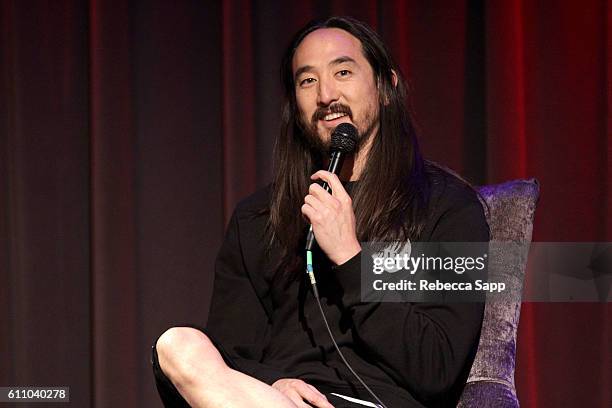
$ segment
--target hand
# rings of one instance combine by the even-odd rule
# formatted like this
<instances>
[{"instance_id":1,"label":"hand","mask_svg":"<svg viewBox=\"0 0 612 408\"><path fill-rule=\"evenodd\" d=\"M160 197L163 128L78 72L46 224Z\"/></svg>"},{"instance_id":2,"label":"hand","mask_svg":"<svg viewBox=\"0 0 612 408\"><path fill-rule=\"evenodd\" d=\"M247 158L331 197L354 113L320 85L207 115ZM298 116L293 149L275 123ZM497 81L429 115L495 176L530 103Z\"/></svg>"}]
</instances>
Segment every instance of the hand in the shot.
<instances>
[{"instance_id":1,"label":"hand","mask_svg":"<svg viewBox=\"0 0 612 408\"><path fill-rule=\"evenodd\" d=\"M309 186L309 193L305 198L305 203L301 208L302 214L307 217L313 227L314 234L319 247L325 252L329 259L337 265L343 264L362 250L356 236L355 217L351 199L336 175L327 171L321 170L310 176L314 180L321 179L328 183L332 190L332 194L330 194L318 184L314 183Z\"/></svg>"},{"instance_id":2,"label":"hand","mask_svg":"<svg viewBox=\"0 0 612 408\"><path fill-rule=\"evenodd\" d=\"M324 394L320 393L315 387L299 379L279 379L271 386L286 396L298 407L302 408L314 406L320 408L335 408L328 401ZM307 401L310 405L307 404L303 401Z\"/></svg>"}]
</instances>

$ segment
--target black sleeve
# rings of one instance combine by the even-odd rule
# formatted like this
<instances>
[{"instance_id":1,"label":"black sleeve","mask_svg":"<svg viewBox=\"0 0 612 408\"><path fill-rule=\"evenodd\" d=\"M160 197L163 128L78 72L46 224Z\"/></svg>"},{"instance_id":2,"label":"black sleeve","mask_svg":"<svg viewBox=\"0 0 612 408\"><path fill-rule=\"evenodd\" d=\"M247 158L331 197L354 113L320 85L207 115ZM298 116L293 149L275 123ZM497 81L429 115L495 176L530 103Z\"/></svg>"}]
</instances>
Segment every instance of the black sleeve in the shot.
<instances>
[{"instance_id":1,"label":"black sleeve","mask_svg":"<svg viewBox=\"0 0 612 408\"><path fill-rule=\"evenodd\" d=\"M344 306L351 310L355 335L387 373L422 402L439 401L441 395L452 393L468 374L475 354L482 322L484 307L483 303L363 303L360 298L360 276L361 260L359 255L335 268L338 279L345 289ZM458 241L467 242L488 242L489 232L481 204L475 199L453 205L438 218L430 240L442 242Z\"/></svg>"},{"instance_id":2,"label":"black sleeve","mask_svg":"<svg viewBox=\"0 0 612 408\"><path fill-rule=\"evenodd\" d=\"M284 377L283 373L260 362L269 327L269 318L258 294L261 289L261 277L250 274L245 265L243 249L241 243L240 218L236 210L230 221L227 231L226 236L216 260L213 294L207 327L207 331L218 346L223 348L226 354L230 356L239 370L264 382L271 384L280 378Z\"/></svg>"}]
</instances>

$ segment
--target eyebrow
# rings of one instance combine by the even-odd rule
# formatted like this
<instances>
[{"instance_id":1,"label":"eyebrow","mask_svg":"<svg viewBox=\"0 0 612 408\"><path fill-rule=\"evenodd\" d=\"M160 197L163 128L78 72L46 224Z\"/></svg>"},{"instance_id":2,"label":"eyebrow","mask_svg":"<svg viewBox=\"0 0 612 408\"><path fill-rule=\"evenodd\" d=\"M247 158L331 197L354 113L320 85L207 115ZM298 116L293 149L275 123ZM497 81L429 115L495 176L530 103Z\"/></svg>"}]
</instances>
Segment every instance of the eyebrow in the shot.
<instances>
[{"instance_id":1,"label":"eyebrow","mask_svg":"<svg viewBox=\"0 0 612 408\"><path fill-rule=\"evenodd\" d=\"M352 58L348 56L340 56L329 63L330 66L337 65L348 62L355 63L357 62ZM297 80L298 77L305 72L307 72L313 69L314 69L314 67L310 65L306 65L299 67L296 71L294 76L294 80Z\"/></svg>"},{"instance_id":2,"label":"eyebrow","mask_svg":"<svg viewBox=\"0 0 612 408\"><path fill-rule=\"evenodd\" d=\"M356 63L356 62L353 58L346 56L341 56L331 61L329 65L338 65L347 62Z\"/></svg>"}]
</instances>

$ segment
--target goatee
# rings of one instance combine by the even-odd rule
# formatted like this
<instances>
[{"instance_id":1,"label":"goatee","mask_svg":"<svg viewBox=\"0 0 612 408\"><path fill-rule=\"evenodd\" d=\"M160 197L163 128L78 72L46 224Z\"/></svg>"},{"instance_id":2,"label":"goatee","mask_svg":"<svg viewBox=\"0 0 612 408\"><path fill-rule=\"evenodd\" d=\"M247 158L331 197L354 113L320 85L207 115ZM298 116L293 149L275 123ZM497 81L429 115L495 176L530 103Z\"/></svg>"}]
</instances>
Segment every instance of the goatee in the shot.
<instances>
[{"instance_id":1,"label":"goatee","mask_svg":"<svg viewBox=\"0 0 612 408\"><path fill-rule=\"evenodd\" d=\"M319 134L318 121L323 119L327 115L331 113L346 113L353 123L353 116L350 107L338 103L325 108L318 108L313 114L311 119L308 123L304 123L300 118L299 122L299 126L302 130L309 148L318 153L325 155L329 153L331 137L324 138ZM375 127L378 120L377 115L371 115L369 111L365 118L366 129L356 124L358 132L357 145L354 153L357 153L362 145L368 140ZM330 136L332 131L331 129Z\"/></svg>"}]
</instances>

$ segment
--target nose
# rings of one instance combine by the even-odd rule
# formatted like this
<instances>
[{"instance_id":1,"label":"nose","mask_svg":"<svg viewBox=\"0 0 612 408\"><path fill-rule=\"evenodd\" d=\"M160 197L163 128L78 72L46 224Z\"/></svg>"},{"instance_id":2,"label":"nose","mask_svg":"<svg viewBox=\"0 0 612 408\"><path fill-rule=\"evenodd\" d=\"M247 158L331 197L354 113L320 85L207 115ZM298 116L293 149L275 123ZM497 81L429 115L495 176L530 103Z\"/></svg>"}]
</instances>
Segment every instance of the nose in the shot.
<instances>
[{"instance_id":1,"label":"nose","mask_svg":"<svg viewBox=\"0 0 612 408\"><path fill-rule=\"evenodd\" d=\"M336 83L333 79L325 78L320 78L319 83L317 104L323 106L327 106L339 99L339 89Z\"/></svg>"}]
</instances>

